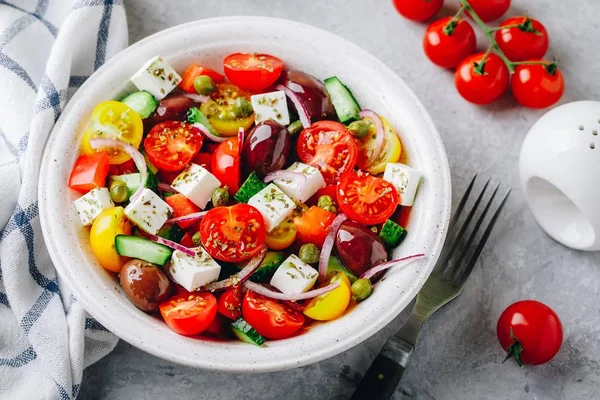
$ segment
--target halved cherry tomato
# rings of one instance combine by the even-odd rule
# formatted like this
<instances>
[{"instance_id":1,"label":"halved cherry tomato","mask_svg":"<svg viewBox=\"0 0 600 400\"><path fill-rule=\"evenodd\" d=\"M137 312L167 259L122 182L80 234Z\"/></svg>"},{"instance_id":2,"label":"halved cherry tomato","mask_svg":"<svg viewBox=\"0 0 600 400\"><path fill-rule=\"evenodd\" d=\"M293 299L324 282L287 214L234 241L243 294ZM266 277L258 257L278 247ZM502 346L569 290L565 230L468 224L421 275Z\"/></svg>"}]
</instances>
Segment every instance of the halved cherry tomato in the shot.
<instances>
[{"instance_id":1,"label":"halved cherry tomato","mask_svg":"<svg viewBox=\"0 0 600 400\"><path fill-rule=\"evenodd\" d=\"M190 201L187 197L182 194L175 194L165 198L165 202L173 208L173 216L178 217L185 216L194 213L199 212L200 208ZM195 224L196 224L196 221L180 222L177 223L181 229L186 229Z\"/></svg>"},{"instance_id":2,"label":"halved cherry tomato","mask_svg":"<svg viewBox=\"0 0 600 400\"><path fill-rule=\"evenodd\" d=\"M399 160L402 152L402 145L400 141L399 136L387 120L383 116L381 119L385 134L384 146L378 158L374 161L372 165L365 170L373 175L376 175L384 172L386 167L387 163L394 163Z\"/></svg>"},{"instance_id":3,"label":"halved cherry tomato","mask_svg":"<svg viewBox=\"0 0 600 400\"><path fill-rule=\"evenodd\" d=\"M186 247L190 248L197 247L194 245L193 238L192 240L193 234L190 232L185 232L185 233L181 240L180 239L180 244Z\"/></svg>"},{"instance_id":4,"label":"halved cherry tomato","mask_svg":"<svg viewBox=\"0 0 600 400\"><path fill-rule=\"evenodd\" d=\"M290 217L285 220L268 233L267 234L265 242L268 248L272 250L282 250L287 248L292 245L296 238L296 230L293 217Z\"/></svg>"},{"instance_id":5,"label":"halved cherry tomato","mask_svg":"<svg viewBox=\"0 0 600 400\"><path fill-rule=\"evenodd\" d=\"M203 331L203 334L209 334L215 339L224 341L232 338L233 334L231 328L231 320L217 313L211 324Z\"/></svg>"},{"instance_id":6,"label":"halved cherry tomato","mask_svg":"<svg viewBox=\"0 0 600 400\"><path fill-rule=\"evenodd\" d=\"M239 142L237 138L229 138L220 144L212 157L211 164L211 173L221 182L223 186L227 186L230 197L234 195L239 191L241 176L239 150Z\"/></svg>"},{"instance_id":7,"label":"halved cherry tomato","mask_svg":"<svg viewBox=\"0 0 600 400\"><path fill-rule=\"evenodd\" d=\"M301 133L298 139L297 148L298 157L305 163L313 166L319 169L323 176L327 184L332 184L337 182L340 176L354 168L357 160L358 149L355 141L351 133L347 130L345 126L337 122L331 121L319 121L304 129Z\"/></svg>"},{"instance_id":8,"label":"halved cherry tomato","mask_svg":"<svg viewBox=\"0 0 600 400\"><path fill-rule=\"evenodd\" d=\"M211 172L213 155L211 153L205 152L201 152L196 155L192 161L194 163L203 167L209 171L210 172Z\"/></svg>"},{"instance_id":9,"label":"halved cherry tomato","mask_svg":"<svg viewBox=\"0 0 600 400\"><path fill-rule=\"evenodd\" d=\"M210 210L201 221L200 226L201 241L207 252L213 257L226 262L239 262L251 258L260 251L265 241L266 232L263 217L257 209L247 204L238 204L230 207L217 207Z\"/></svg>"},{"instance_id":10,"label":"halved cherry tomato","mask_svg":"<svg viewBox=\"0 0 600 400\"><path fill-rule=\"evenodd\" d=\"M151 162L160 169L168 171L175 171L182 170L200 150L203 140L202 132L196 127L186 122L180 121L166 121L154 126L148 134L144 142L144 147Z\"/></svg>"},{"instance_id":11,"label":"halved cherry tomato","mask_svg":"<svg viewBox=\"0 0 600 400\"><path fill-rule=\"evenodd\" d=\"M132 145L136 150L140 145L143 133L143 125L141 117L132 109L125 104L118 101L107 101L101 103L94 108L91 118L91 122L84 132L81 146L83 154L90 154L97 151L91 148L90 140L94 138L103 138L116 139ZM122 150L115 148L107 149L110 164L120 164L130 159L129 154Z\"/></svg>"},{"instance_id":12,"label":"halved cherry tomato","mask_svg":"<svg viewBox=\"0 0 600 400\"><path fill-rule=\"evenodd\" d=\"M90 243L92 250L101 266L106 269L112 272L118 273L123 265L127 260L127 258L119 255L116 251L115 246L115 237L120 234L127 235L131 235L131 224L125 215L123 207L113 207L102 212L95 220L90 231Z\"/></svg>"},{"instance_id":13,"label":"halved cherry tomato","mask_svg":"<svg viewBox=\"0 0 600 400\"><path fill-rule=\"evenodd\" d=\"M169 327L176 332L182 335L195 335L205 330L212 322L216 315L217 309L217 305L216 298L211 293L206 292L202 293L192 293L175 296L165 302L161 303L159 307L161 315Z\"/></svg>"},{"instance_id":14,"label":"halved cherry tomato","mask_svg":"<svg viewBox=\"0 0 600 400\"><path fill-rule=\"evenodd\" d=\"M218 300L217 311L221 314L230 319L234 320L238 319L241 315L242 295L241 287L238 285L231 289L224 291L220 296Z\"/></svg>"},{"instance_id":15,"label":"halved cherry tomato","mask_svg":"<svg viewBox=\"0 0 600 400\"><path fill-rule=\"evenodd\" d=\"M137 169L133 160L129 158L129 160L123 163L110 165L108 173L109 176L116 175L120 175L134 173L138 170Z\"/></svg>"},{"instance_id":16,"label":"halved cherry tomato","mask_svg":"<svg viewBox=\"0 0 600 400\"><path fill-rule=\"evenodd\" d=\"M211 125L217 132L224 136L236 136L240 127L246 130L250 128L254 122L254 113L246 117L240 117L234 111L234 106L236 99L242 97L250 101L250 94L242 90L237 86L227 83L220 83L218 87L217 91L211 95L211 100L203 104L200 109L208 118Z\"/></svg>"},{"instance_id":17,"label":"halved cherry tomato","mask_svg":"<svg viewBox=\"0 0 600 400\"><path fill-rule=\"evenodd\" d=\"M302 215L294 219L297 234L297 238L304 243L312 243L318 246L322 246L324 242L331 224L335 218L335 214L316 206L312 206Z\"/></svg>"},{"instance_id":18,"label":"halved cherry tomato","mask_svg":"<svg viewBox=\"0 0 600 400\"><path fill-rule=\"evenodd\" d=\"M304 314L310 318L321 321L326 321L334 319L342 315L350 303L351 295L351 287L350 282L347 276L344 272L340 272L331 278L330 283L340 282L340 286L329 292L311 299L307 304L304 310Z\"/></svg>"},{"instance_id":19,"label":"halved cherry tomato","mask_svg":"<svg viewBox=\"0 0 600 400\"><path fill-rule=\"evenodd\" d=\"M234 84L245 90L254 91L259 91L267 88L274 84L282 73L284 64L281 60L273 56L267 54L247 53L234 53L227 56L224 60L224 72L228 79Z\"/></svg>"},{"instance_id":20,"label":"halved cherry tomato","mask_svg":"<svg viewBox=\"0 0 600 400\"><path fill-rule=\"evenodd\" d=\"M383 179L375 177L369 174L353 171L343 176L340 181L337 191L337 197L339 206L342 212L355 221L367 225L375 225L383 222L393 214L398 204L399 196L395 186Z\"/></svg>"},{"instance_id":21,"label":"halved cherry tomato","mask_svg":"<svg viewBox=\"0 0 600 400\"><path fill-rule=\"evenodd\" d=\"M69 180L69 187L83 194L84 194L95 188L104 187L106 183L106 179L109 168L109 161L108 154L104 151L103 151L86 155L82 155L78 157L71 173Z\"/></svg>"},{"instance_id":22,"label":"halved cherry tomato","mask_svg":"<svg viewBox=\"0 0 600 400\"><path fill-rule=\"evenodd\" d=\"M203 75L209 76L216 84L224 82L224 76L213 70L209 68L200 66L196 64L191 64L182 76L182 81L179 83L179 87L186 92L194 94L196 93L194 86L194 81L196 77Z\"/></svg>"},{"instance_id":23,"label":"halved cherry tomato","mask_svg":"<svg viewBox=\"0 0 600 400\"><path fill-rule=\"evenodd\" d=\"M303 325L305 319L301 312L288 306L288 305L266 297L248 290L243 300L242 311L243 318L260 334L269 339L282 339L290 337L298 331Z\"/></svg>"}]
</instances>

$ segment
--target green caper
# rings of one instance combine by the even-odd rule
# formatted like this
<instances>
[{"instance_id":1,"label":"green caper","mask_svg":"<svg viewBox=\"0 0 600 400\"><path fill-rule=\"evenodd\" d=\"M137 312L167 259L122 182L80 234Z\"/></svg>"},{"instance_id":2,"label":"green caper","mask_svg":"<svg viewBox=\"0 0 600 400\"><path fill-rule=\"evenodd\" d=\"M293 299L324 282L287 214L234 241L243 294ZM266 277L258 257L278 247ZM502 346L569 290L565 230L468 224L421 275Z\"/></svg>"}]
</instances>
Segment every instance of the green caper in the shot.
<instances>
[{"instance_id":1,"label":"green caper","mask_svg":"<svg viewBox=\"0 0 600 400\"><path fill-rule=\"evenodd\" d=\"M128 196L128 188L125 182L121 180L115 179L110 184L109 190L111 199L116 203L121 203L127 200Z\"/></svg>"},{"instance_id":2,"label":"green caper","mask_svg":"<svg viewBox=\"0 0 600 400\"><path fill-rule=\"evenodd\" d=\"M214 207L222 206L226 205L229 201L229 195L227 186L224 187L215 189L212 194L211 200Z\"/></svg>"},{"instance_id":3,"label":"green caper","mask_svg":"<svg viewBox=\"0 0 600 400\"><path fill-rule=\"evenodd\" d=\"M199 231L198 231L194 233L192 237L192 241L195 247L196 246L200 246L201 244L201 236Z\"/></svg>"},{"instance_id":4,"label":"green caper","mask_svg":"<svg viewBox=\"0 0 600 400\"><path fill-rule=\"evenodd\" d=\"M349 124L348 129L353 135L354 137L359 138L363 138L369 134L369 126L363 121L362 120L358 120L353 122Z\"/></svg>"},{"instance_id":5,"label":"green caper","mask_svg":"<svg viewBox=\"0 0 600 400\"><path fill-rule=\"evenodd\" d=\"M217 87L213 80L208 76L204 75L200 75L193 80L194 88L198 94L203 95L208 95L214 93L217 89Z\"/></svg>"},{"instance_id":6,"label":"green caper","mask_svg":"<svg viewBox=\"0 0 600 400\"><path fill-rule=\"evenodd\" d=\"M327 211L331 212L336 213L337 211L336 207L333 205L333 201L331 197L328 195L324 195L319 197L318 201L317 206Z\"/></svg>"},{"instance_id":7,"label":"green caper","mask_svg":"<svg viewBox=\"0 0 600 400\"><path fill-rule=\"evenodd\" d=\"M234 114L237 118L245 118L250 116L253 112L253 108L251 102L246 99L242 97L238 97L235 101L233 105L232 110Z\"/></svg>"},{"instance_id":8,"label":"green caper","mask_svg":"<svg viewBox=\"0 0 600 400\"><path fill-rule=\"evenodd\" d=\"M351 287L351 291L353 295L353 298L357 301L361 301L367 298L371 295L372 291L372 287L370 279L362 278L357 280L353 283Z\"/></svg>"},{"instance_id":9,"label":"green caper","mask_svg":"<svg viewBox=\"0 0 600 400\"><path fill-rule=\"evenodd\" d=\"M291 124L287 126L287 129L288 131L292 136L298 134L303 128L303 126L300 120L298 120L291 123Z\"/></svg>"},{"instance_id":10,"label":"green caper","mask_svg":"<svg viewBox=\"0 0 600 400\"><path fill-rule=\"evenodd\" d=\"M300 248L298 257L304 262L308 264L313 264L319 262L320 254L320 249L315 245L311 243L306 243L308 244L303 244Z\"/></svg>"}]
</instances>

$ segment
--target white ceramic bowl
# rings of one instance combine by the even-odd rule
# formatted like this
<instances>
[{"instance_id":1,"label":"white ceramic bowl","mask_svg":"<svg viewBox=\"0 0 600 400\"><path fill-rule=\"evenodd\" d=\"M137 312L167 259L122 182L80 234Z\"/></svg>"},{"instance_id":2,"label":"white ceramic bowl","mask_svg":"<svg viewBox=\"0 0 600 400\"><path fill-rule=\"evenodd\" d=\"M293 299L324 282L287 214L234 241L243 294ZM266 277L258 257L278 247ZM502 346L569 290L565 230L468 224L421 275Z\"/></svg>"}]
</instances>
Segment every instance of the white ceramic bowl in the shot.
<instances>
[{"instance_id":1,"label":"white ceramic bowl","mask_svg":"<svg viewBox=\"0 0 600 400\"><path fill-rule=\"evenodd\" d=\"M236 372L264 372L294 368L333 356L361 342L385 326L413 299L430 273L442 249L451 210L451 192L449 168L442 142L435 127L423 106L401 79L382 63L362 49L326 31L291 21L258 17L230 17L197 21L175 27L153 35L131 46L110 60L89 78L69 102L48 141L41 168L39 193L41 223L46 243L57 270L92 316L121 338L135 346L159 357L178 363L206 369ZM304 71L322 79L335 74L351 88L359 103L384 115L399 132L412 166L421 170L424 176L408 227L409 235L393 257L421 252L429 256L405 269L391 272L369 299L341 318L312 328L300 336L278 341L270 341L262 348L239 342L214 342L177 335L160 320L138 310L119 288L118 280L100 267L91 251L87 231L79 223L67 184L70 171L77 156L81 133L95 105L102 101L119 98L134 88L128 79L146 60L158 54L163 56L180 72L191 62L198 61L220 71L223 56L238 51L271 53L282 59L288 67Z\"/></svg>"}]
</instances>

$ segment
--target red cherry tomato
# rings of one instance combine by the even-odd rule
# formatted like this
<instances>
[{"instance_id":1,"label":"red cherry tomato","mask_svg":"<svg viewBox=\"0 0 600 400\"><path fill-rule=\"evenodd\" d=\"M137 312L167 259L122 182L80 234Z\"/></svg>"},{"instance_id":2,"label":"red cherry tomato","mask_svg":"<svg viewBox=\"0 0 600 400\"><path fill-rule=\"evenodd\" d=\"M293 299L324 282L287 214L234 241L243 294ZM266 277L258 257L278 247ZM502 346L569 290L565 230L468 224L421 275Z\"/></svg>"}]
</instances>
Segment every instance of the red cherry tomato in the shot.
<instances>
[{"instance_id":1,"label":"red cherry tomato","mask_svg":"<svg viewBox=\"0 0 600 400\"><path fill-rule=\"evenodd\" d=\"M192 162L203 167L209 171L210 172L211 172L212 164L212 153L204 152L199 152L194 158Z\"/></svg>"},{"instance_id":2,"label":"red cherry tomato","mask_svg":"<svg viewBox=\"0 0 600 400\"><path fill-rule=\"evenodd\" d=\"M225 74L231 83L245 90L252 91L259 91L268 88L276 82L282 72L284 64L281 60L273 56L267 54L247 53L235 53L227 56L223 61Z\"/></svg>"},{"instance_id":3,"label":"red cherry tomato","mask_svg":"<svg viewBox=\"0 0 600 400\"><path fill-rule=\"evenodd\" d=\"M438 12L443 5L443 0L394 0L393 2L396 9L401 15L408 19L416 21L424 21L430 18Z\"/></svg>"},{"instance_id":4,"label":"red cherry tomato","mask_svg":"<svg viewBox=\"0 0 600 400\"><path fill-rule=\"evenodd\" d=\"M514 357L518 364L538 365L545 363L552 359L560 349L563 339L563 331L561 322L558 316L551 308L540 302L532 300L523 300L510 305L501 315L497 324L497 335L502 348L508 352L506 359Z\"/></svg>"},{"instance_id":5,"label":"red cherry tomato","mask_svg":"<svg viewBox=\"0 0 600 400\"><path fill-rule=\"evenodd\" d=\"M130 158L129 160L123 163L119 164L114 164L110 165L108 172L108 176L116 175L120 175L134 173L137 171L134 161Z\"/></svg>"},{"instance_id":6,"label":"red cherry tomato","mask_svg":"<svg viewBox=\"0 0 600 400\"><path fill-rule=\"evenodd\" d=\"M74 166L69 179L69 187L84 194L95 188L106 187L106 179L109 169L109 157L107 151L101 151L79 156Z\"/></svg>"},{"instance_id":7,"label":"red cherry tomato","mask_svg":"<svg viewBox=\"0 0 600 400\"><path fill-rule=\"evenodd\" d=\"M224 82L224 76L209 68L200 66L195 64L191 64L182 76L182 80L179 84L179 87L188 93L196 94L196 91L194 87L194 81L196 77L203 75L209 76L216 84Z\"/></svg>"},{"instance_id":8,"label":"red cherry tomato","mask_svg":"<svg viewBox=\"0 0 600 400\"><path fill-rule=\"evenodd\" d=\"M318 190L307 202L308 205L318 205L318 199L322 196L326 195L331 197L333 205L337 208L337 199L336 195L337 191L337 185L333 184L332 185L328 185Z\"/></svg>"},{"instance_id":9,"label":"red cherry tomato","mask_svg":"<svg viewBox=\"0 0 600 400\"><path fill-rule=\"evenodd\" d=\"M215 297L210 293L207 292L203 293L192 293L175 296L165 302L161 303L159 307L161 315L169 327L176 332L182 335L195 335L206 329L212 322L215 317L217 309L217 303Z\"/></svg>"},{"instance_id":10,"label":"red cherry tomato","mask_svg":"<svg viewBox=\"0 0 600 400\"><path fill-rule=\"evenodd\" d=\"M235 288L224 291L220 296L218 300L217 311L221 314L230 319L234 320L238 319L241 315L242 293L240 286L233 287Z\"/></svg>"},{"instance_id":11,"label":"red cherry tomato","mask_svg":"<svg viewBox=\"0 0 600 400\"><path fill-rule=\"evenodd\" d=\"M190 201L187 197L182 194L175 194L165 198L165 202L173 209L173 217L180 217L195 213L200 211L200 208ZM194 221L188 221L186 222L177 222L178 226L182 229L187 229L198 222Z\"/></svg>"},{"instance_id":12,"label":"red cherry tomato","mask_svg":"<svg viewBox=\"0 0 600 400\"><path fill-rule=\"evenodd\" d=\"M493 53L489 54L482 67L481 63L484 53L477 53L465 59L458 67L455 72L455 84L458 91L462 97L471 102L477 104L487 104L499 98L505 92L508 87L509 81L509 73L508 69L500 57Z\"/></svg>"},{"instance_id":13,"label":"red cherry tomato","mask_svg":"<svg viewBox=\"0 0 600 400\"><path fill-rule=\"evenodd\" d=\"M434 22L426 30L423 42L424 51L428 58L435 64L444 68L455 68L466 57L473 53L476 47L476 38L474 30L466 20L458 19L454 29L450 31L447 28L449 23L453 22L453 17L447 17Z\"/></svg>"},{"instance_id":14,"label":"red cherry tomato","mask_svg":"<svg viewBox=\"0 0 600 400\"><path fill-rule=\"evenodd\" d=\"M181 240L180 239L180 244L186 247L190 248L197 247L194 245L193 238L193 234L190 232L185 232L185 233Z\"/></svg>"},{"instance_id":15,"label":"red cherry tomato","mask_svg":"<svg viewBox=\"0 0 600 400\"><path fill-rule=\"evenodd\" d=\"M236 194L240 186L241 172L240 168L239 145L237 137L226 139L221 143L213 155L211 162L211 173L225 186L227 186L230 197Z\"/></svg>"},{"instance_id":16,"label":"red cherry tomato","mask_svg":"<svg viewBox=\"0 0 600 400\"><path fill-rule=\"evenodd\" d=\"M511 0L469 0L469 3L473 10L484 22L488 22L493 21L499 18L507 12L510 7Z\"/></svg>"},{"instance_id":17,"label":"red cherry tomato","mask_svg":"<svg viewBox=\"0 0 600 400\"><path fill-rule=\"evenodd\" d=\"M319 169L323 176L327 184L331 184L336 183L343 174L353 169L356 163L358 155L358 147L351 133L347 130L345 126L337 122L331 121L319 121L304 129L300 134L298 139L297 148L298 157L305 163L313 166Z\"/></svg>"},{"instance_id":18,"label":"red cherry tomato","mask_svg":"<svg viewBox=\"0 0 600 400\"><path fill-rule=\"evenodd\" d=\"M395 187L390 183L383 179L361 172L358 173L353 171L343 176L338 184L337 193L337 200L341 211L351 219L357 222L368 225L373 225L381 223L387 220L395 211L399 200L399 196Z\"/></svg>"},{"instance_id":19,"label":"red cherry tomato","mask_svg":"<svg viewBox=\"0 0 600 400\"><path fill-rule=\"evenodd\" d=\"M534 108L545 108L550 106L557 102L561 97L564 91L564 78L559 68L554 64L545 65L536 64L532 65L517 65L511 81L511 87L512 93L516 100L524 106ZM536 62L542 60L532 60Z\"/></svg>"},{"instance_id":20,"label":"red cherry tomato","mask_svg":"<svg viewBox=\"0 0 600 400\"><path fill-rule=\"evenodd\" d=\"M202 244L208 253L213 257L226 262L239 262L251 258L259 252L265 241L266 235L265 223L261 214L256 208L246 204L238 204L228 207L217 207L209 210L200 222L200 232Z\"/></svg>"},{"instance_id":21,"label":"red cherry tomato","mask_svg":"<svg viewBox=\"0 0 600 400\"><path fill-rule=\"evenodd\" d=\"M316 206L312 206L302 215L294 219L294 226L295 224L297 238L303 243L311 243L319 246L323 246L325 240L330 226L335 218L335 214Z\"/></svg>"},{"instance_id":22,"label":"red cherry tomato","mask_svg":"<svg viewBox=\"0 0 600 400\"><path fill-rule=\"evenodd\" d=\"M285 304L258 294L248 290L243 300L242 311L243 318L260 334L269 339L282 339L290 337L298 331L304 324L304 317L301 311L299 311Z\"/></svg>"},{"instance_id":23,"label":"red cherry tomato","mask_svg":"<svg viewBox=\"0 0 600 400\"><path fill-rule=\"evenodd\" d=\"M495 39L503 53L512 61L523 61L528 59L541 58L546 54L549 46L549 39L548 34L544 26L537 20L522 16L509 18L501 23L499 27L507 27L495 32Z\"/></svg>"},{"instance_id":24,"label":"red cherry tomato","mask_svg":"<svg viewBox=\"0 0 600 400\"><path fill-rule=\"evenodd\" d=\"M153 127L148 134L144 142L144 148L151 162L158 168L167 171L176 171L184 169L195 155L199 152L203 142L203 138L200 130L187 122L179 121L167 121L158 124Z\"/></svg>"}]
</instances>

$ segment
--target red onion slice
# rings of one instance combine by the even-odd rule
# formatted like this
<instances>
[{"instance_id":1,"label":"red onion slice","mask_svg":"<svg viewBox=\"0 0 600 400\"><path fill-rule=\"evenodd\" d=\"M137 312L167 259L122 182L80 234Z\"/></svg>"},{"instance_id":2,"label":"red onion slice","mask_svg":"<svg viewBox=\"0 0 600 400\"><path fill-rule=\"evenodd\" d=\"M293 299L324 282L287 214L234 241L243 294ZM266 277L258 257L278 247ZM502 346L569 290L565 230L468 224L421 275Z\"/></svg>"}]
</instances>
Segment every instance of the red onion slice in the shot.
<instances>
[{"instance_id":1,"label":"red onion slice","mask_svg":"<svg viewBox=\"0 0 600 400\"><path fill-rule=\"evenodd\" d=\"M388 269L392 267L397 265L402 262L411 262L421 258L425 257L425 254L417 254L409 256L389 261L378 265L368 270L361 275L360 278L370 279L377 273Z\"/></svg>"},{"instance_id":2,"label":"red onion slice","mask_svg":"<svg viewBox=\"0 0 600 400\"><path fill-rule=\"evenodd\" d=\"M162 182L161 181L158 185L158 189L164 192L173 193L177 193L177 192L173 187L166 183Z\"/></svg>"},{"instance_id":3,"label":"red onion slice","mask_svg":"<svg viewBox=\"0 0 600 400\"><path fill-rule=\"evenodd\" d=\"M162 244L175 250L178 250L187 255L191 257L195 257L197 255L195 251L191 249L173 241L154 235L150 234L146 234L146 236L152 241L157 243Z\"/></svg>"},{"instance_id":4,"label":"red onion slice","mask_svg":"<svg viewBox=\"0 0 600 400\"><path fill-rule=\"evenodd\" d=\"M238 131L237 137L238 137L238 151L240 158L241 156L244 143L244 134L245 136L244 128L242 127L240 127Z\"/></svg>"},{"instance_id":5,"label":"red onion slice","mask_svg":"<svg viewBox=\"0 0 600 400\"><path fill-rule=\"evenodd\" d=\"M255 283L251 281L247 281L244 285L248 289L254 292L265 296L271 298L279 300L289 301L293 301L309 299L325 294L335 289L340 286L340 282L338 281L321 288L298 294L294 294L290 295L279 292L276 292L265 287L259 284Z\"/></svg>"},{"instance_id":6,"label":"red onion slice","mask_svg":"<svg viewBox=\"0 0 600 400\"><path fill-rule=\"evenodd\" d=\"M385 142L385 133L382 121L379 115L373 111L365 109L359 112L360 118L368 118L372 120L375 125L376 129L376 145L375 150L369 156L366 162L365 167L366 168L370 167L379 157L383 149Z\"/></svg>"},{"instance_id":7,"label":"red onion slice","mask_svg":"<svg viewBox=\"0 0 600 400\"><path fill-rule=\"evenodd\" d=\"M206 96L195 94L186 93L182 95L198 103L206 103L211 98L208 96Z\"/></svg>"},{"instance_id":8,"label":"red onion slice","mask_svg":"<svg viewBox=\"0 0 600 400\"><path fill-rule=\"evenodd\" d=\"M319 279L324 280L327 275L328 264L331 253L334 245L335 237L340 226L343 222L347 220L347 216L343 213L339 213L336 217L329 228L329 231L323 245L320 256L318 272L319 272Z\"/></svg>"},{"instance_id":9,"label":"red onion slice","mask_svg":"<svg viewBox=\"0 0 600 400\"><path fill-rule=\"evenodd\" d=\"M147 165L144 156L137 150L129 144L119 140L106 138L95 138L90 140L90 145L93 149L108 148L117 148L126 152L133 160L140 174L141 178L140 182L146 182L147 176ZM134 200L140 195L141 191L145 188L145 184L140 184L137 190L130 196L130 201Z\"/></svg>"},{"instance_id":10,"label":"red onion slice","mask_svg":"<svg viewBox=\"0 0 600 400\"><path fill-rule=\"evenodd\" d=\"M264 181L266 184L277 179L288 180L288 181L297 182L301 187L305 184L307 179L305 175L301 173L287 170L280 170L269 173L265 176Z\"/></svg>"},{"instance_id":11,"label":"red onion slice","mask_svg":"<svg viewBox=\"0 0 600 400\"><path fill-rule=\"evenodd\" d=\"M199 129L201 132L207 139L217 143L221 143L227 139L227 137L225 137L217 136L211 133L208 128L207 128L202 124L198 123L194 123L193 126Z\"/></svg>"},{"instance_id":12,"label":"red onion slice","mask_svg":"<svg viewBox=\"0 0 600 400\"><path fill-rule=\"evenodd\" d=\"M309 114L304 105L295 92L288 88L284 86L279 84L275 88L284 92L294 105L298 113L301 122L304 128L310 127L311 123L311 119Z\"/></svg>"},{"instance_id":13,"label":"red onion slice","mask_svg":"<svg viewBox=\"0 0 600 400\"><path fill-rule=\"evenodd\" d=\"M197 221L201 219L205 216L208 211L201 211L203 212L198 212L178 217L168 219L165 223L170 224L182 222L193 222Z\"/></svg>"},{"instance_id":14,"label":"red onion slice","mask_svg":"<svg viewBox=\"0 0 600 400\"><path fill-rule=\"evenodd\" d=\"M253 274L260 265L266 253L266 247L263 246L257 255L253 258L250 261L240 272L225 279L220 281L210 283L196 290L200 291L214 291L226 289L244 282Z\"/></svg>"}]
</instances>

